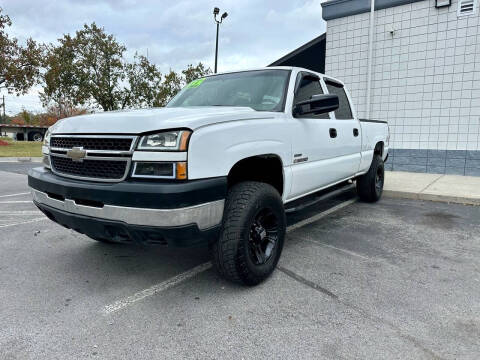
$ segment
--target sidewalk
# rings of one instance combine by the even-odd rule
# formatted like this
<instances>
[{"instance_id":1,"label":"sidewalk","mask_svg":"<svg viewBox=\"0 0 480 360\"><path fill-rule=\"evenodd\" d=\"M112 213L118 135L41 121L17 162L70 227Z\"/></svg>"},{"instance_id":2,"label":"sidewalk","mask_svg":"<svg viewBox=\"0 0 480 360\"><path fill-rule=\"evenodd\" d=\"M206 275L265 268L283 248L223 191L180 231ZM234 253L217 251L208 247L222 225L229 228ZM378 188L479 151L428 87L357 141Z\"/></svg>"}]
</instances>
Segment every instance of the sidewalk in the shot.
<instances>
[{"instance_id":1,"label":"sidewalk","mask_svg":"<svg viewBox=\"0 0 480 360\"><path fill-rule=\"evenodd\" d=\"M480 205L480 177L418 173L387 171L385 176L384 195L388 197L401 198L436 201L475 205Z\"/></svg>"}]
</instances>

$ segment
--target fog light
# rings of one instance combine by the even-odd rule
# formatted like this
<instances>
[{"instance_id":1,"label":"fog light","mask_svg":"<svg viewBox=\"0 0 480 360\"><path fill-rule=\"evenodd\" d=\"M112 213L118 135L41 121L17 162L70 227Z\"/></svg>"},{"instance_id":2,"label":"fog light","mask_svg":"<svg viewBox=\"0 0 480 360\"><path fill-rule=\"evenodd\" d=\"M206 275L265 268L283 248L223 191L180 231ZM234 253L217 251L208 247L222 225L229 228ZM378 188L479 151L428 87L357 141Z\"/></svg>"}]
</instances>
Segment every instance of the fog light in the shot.
<instances>
[{"instance_id":1,"label":"fog light","mask_svg":"<svg viewBox=\"0 0 480 360\"><path fill-rule=\"evenodd\" d=\"M49 156L47 155L43 155L43 157L42 161L45 167L49 169L51 168Z\"/></svg>"},{"instance_id":2,"label":"fog light","mask_svg":"<svg viewBox=\"0 0 480 360\"><path fill-rule=\"evenodd\" d=\"M132 177L149 178L175 178L176 174L175 169L175 163L155 162L135 162L134 170Z\"/></svg>"}]
</instances>

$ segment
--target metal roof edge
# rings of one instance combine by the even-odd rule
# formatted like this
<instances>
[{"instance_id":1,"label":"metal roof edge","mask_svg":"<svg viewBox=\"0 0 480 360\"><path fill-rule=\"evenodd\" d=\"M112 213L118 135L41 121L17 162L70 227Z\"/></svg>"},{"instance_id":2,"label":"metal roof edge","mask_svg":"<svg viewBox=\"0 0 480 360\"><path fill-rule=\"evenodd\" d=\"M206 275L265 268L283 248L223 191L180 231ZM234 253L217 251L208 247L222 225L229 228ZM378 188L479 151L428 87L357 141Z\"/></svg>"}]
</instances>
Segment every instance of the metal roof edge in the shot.
<instances>
[{"instance_id":1,"label":"metal roof edge","mask_svg":"<svg viewBox=\"0 0 480 360\"><path fill-rule=\"evenodd\" d=\"M370 0L330 0L321 4L322 8L322 18L327 21L330 20L358 14L365 13L370 11ZM376 0L375 10L379 10L402 5L413 3L426 0Z\"/></svg>"},{"instance_id":2,"label":"metal roof edge","mask_svg":"<svg viewBox=\"0 0 480 360\"><path fill-rule=\"evenodd\" d=\"M269 65L267 66L276 66L280 63L282 63L287 60L293 57L312 46L316 45L320 42L324 40L326 40L326 33L323 33L323 34L317 37L296 49L285 55L282 58L278 59Z\"/></svg>"}]
</instances>

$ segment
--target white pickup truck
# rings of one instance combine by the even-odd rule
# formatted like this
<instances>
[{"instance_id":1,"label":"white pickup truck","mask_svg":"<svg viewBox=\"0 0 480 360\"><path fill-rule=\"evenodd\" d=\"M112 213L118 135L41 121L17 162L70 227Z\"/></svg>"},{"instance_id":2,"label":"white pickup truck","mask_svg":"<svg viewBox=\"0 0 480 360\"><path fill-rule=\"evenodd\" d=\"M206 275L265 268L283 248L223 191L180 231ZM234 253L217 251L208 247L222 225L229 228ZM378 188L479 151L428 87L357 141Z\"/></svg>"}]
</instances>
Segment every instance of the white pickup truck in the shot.
<instances>
[{"instance_id":1,"label":"white pickup truck","mask_svg":"<svg viewBox=\"0 0 480 360\"><path fill-rule=\"evenodd\" d=\"M186 246L204 244L209 246L214 264L219 273L227 279L249 285L258 284L272 273L282 252L286 227L285 209L293 202L342 183L355 181L360 199L372 202L381 198L384 179L384 162L388 156L389 130L385 121L358 120L348 92L339 80L301 68L289 67L272 67L263 69L217 74L193 81L174 97L165 108L110 112L79 116L62 120L51 127L45 137L43 149L44 166L30 171L28 179L36 206L52 220L102 242L118 242Z\"/></svg>"}]
</instances>

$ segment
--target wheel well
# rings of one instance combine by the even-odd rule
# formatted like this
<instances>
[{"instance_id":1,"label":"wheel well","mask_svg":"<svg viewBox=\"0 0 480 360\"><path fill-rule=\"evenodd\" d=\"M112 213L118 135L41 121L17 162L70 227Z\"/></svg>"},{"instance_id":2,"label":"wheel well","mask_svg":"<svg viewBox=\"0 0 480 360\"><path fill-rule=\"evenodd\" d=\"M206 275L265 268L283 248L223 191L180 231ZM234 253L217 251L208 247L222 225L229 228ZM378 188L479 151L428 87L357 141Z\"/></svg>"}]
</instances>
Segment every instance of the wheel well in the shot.
<instances>
[{"instance_id":1,"label":"wheel well","mask_svg":"<svg viewBox=\"0 0 480 360\"><path fill-rule=\"evenodd\" d=\"M282 196L283 192L283 167L281 159L277 155L269 154L267 155L263 155L246 158L236 163L229 172L228 179L228 188L242 181L257 181L266 183L272 185Z\"/></svg>"},{"instance_id":2,"label":"wheel well","mask_svg":"<svg viewBox=\"0 0 480 360\"><path fill-rule=\"evenodd\" d=\"M384 147L384 143L383 142L379 142L375 145L374 154L379 154L377 155L383 156Z\"/></svg>"}]
</instances>

